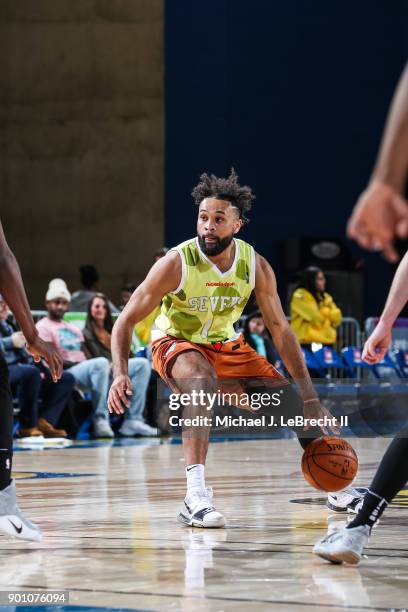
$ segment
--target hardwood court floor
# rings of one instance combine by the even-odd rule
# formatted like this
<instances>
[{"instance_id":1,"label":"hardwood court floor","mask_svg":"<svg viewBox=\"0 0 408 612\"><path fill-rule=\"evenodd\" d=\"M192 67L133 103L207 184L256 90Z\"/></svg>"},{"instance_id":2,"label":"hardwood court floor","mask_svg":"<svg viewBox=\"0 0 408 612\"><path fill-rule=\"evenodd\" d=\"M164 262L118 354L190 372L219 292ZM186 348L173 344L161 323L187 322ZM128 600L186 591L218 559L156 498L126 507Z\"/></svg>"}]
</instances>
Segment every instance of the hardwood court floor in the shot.
<instances>
[{"instance_id":1,"label":"hardwood court floor","mask_svg":"<svg viewBox=\"0 0 408 612\"><path fill-rule=\"evenodd\" d=\"M408 490L399 495L398 507L390 508L371 540L366 559L357 567L332 566L310 554L313 543L326 532L328 520L340 526L344 519L327 511L323 505L323 497L304 482L299 470L301 453L295 440L257 440L213 443L209 452L207 482L214 487L216 506L227 516L226 530L205 530L185 528L174 520L185 492L185 479L180 445L155 441L125 446L79 444L67 449L17 452L14 465L22 508L43 527L44 539L40 544L27 544L0 536L0 589L68 589L71 593L70 605L153 610L235 611L384 610L407 607L408 600ZM388 441L352 439L360 458L359 485L368 483Z\"/></svg>"}]
</instances>

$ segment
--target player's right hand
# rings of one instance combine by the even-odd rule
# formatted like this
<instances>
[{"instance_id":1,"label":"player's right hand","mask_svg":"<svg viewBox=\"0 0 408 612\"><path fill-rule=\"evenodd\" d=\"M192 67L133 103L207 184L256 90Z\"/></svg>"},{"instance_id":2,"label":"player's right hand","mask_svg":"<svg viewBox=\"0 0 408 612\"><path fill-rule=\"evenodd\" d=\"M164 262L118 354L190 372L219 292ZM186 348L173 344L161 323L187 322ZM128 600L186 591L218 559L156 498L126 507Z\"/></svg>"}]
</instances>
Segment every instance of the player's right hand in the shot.
<instances>
[{"instance_id":1,"label":"player's right hand","mask_svg":"<svg viewBox=\"0 0 408 612\"><path fill-rule=\"evenodd\" d=\"M398 255L393 245L393 241L397 238L406 238L408 234L408 202L394 189L385 183L373 182L360 196L355 206L347 226L347 233L349 237L357 241L361 247L369 250L382 251L385 258L392 263L398 261Z\"/></svg>"},{"instance_id":2,"label":"player's right hand","mask_svg":"<svg viewBox=\"0 0 408 612\"><path fill-rule=\"evenodd\" d=\"M331 433L335 435L340 435L340 427L338 421L320 401L316 396L315 401L307 400L303 407L304 418L308 420L314 419L323 420L326 418L327 423L332 423L325 426L320 424L320 428L325 436ZM302 430L306 431L310 429L310 424L306 424Z\"/></svg>"},{"instance_id":3,"label":"player's right hand","mask_svg":"<svg viewBox=\"0 0 408 612\"><path fill-rule=\"evenodd\" d=\"M61 377L63 369L63 360L52 343L46 342L37 336L32 342L27 344L27 349L33 358L35 362L39 362L43 357L48 364L54 382L57 382Z\"/></svg>"},{"instance_id":4,"label":"player's right hand","mask_svg":"<svg viewBox=\"0 0 408 612\"><path fill-rule=\"evenodd\" d=\"M129 405L129 396L132 395L132 390L130 378L126 375L119 375L114 380L110 388L108 398L108 408L110 413L115 413L119 415L123 414Z\"/></svg>"},{"instance_id":5,"label":"player's right hand","mask_svg":"<svg viewBox=\"0 0 408 612\"><path fill-rule=\"evenodd\" d=\"M383 360L386 352L391 342L392 336L392 328L380 321L366 342L362 354L362 359L371 365L379 362Z\"/></svg>"}]
</instances>

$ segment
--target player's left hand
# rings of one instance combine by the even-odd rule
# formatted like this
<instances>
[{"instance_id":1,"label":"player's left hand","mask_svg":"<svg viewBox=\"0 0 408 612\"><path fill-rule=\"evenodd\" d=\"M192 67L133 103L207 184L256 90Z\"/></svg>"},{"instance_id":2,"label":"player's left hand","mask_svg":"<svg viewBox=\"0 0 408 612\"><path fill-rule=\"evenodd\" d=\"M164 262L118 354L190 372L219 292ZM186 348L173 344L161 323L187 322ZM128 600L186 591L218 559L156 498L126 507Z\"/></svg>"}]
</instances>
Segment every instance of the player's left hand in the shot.
<instances>
[{"instance_id":1,"label":"player's left hand","mask_svg":"<svg viewBox=\"0 0 408 612\"><path fill-rule=\"evenodd\" d=\"M340 435L340 428L337 420L329 411L326 407L321 404L321 403L318 397L313 401L308 401L304 405L304 419L322 419L326 418L332 425L319 425L320 428L325 435L329 435L330 432L336 435ZM303 429L306 431L310 428L310 423L306 423Z\"/></svg>"},{"instance_id":2,"label":"player's left hand","mask_svg":"<svg viewBox=\"0 0 408 612\"><path fill-rule=\"evenodd\" d=\"M392 327L388 326L381 321L380 321L366 342L363 351L362 356L362 360L372 365L383 360L392 339Z\"/></svg>"}]
</instances>

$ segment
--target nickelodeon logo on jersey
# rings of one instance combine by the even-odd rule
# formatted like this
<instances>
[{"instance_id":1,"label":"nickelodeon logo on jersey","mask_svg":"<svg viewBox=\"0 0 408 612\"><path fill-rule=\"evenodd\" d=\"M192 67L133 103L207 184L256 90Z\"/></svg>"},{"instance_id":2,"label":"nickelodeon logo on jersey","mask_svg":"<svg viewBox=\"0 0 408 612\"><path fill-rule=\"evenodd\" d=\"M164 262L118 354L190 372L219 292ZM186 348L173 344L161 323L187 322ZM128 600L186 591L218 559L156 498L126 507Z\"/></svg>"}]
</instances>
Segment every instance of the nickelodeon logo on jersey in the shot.
<instances>
[{"instance_id":1,"label":"nickelodeon logo on jersey","mask_svg":"<svg viewBox=\"0 0 408 612\"><path fill-rule=\"evenodd\" d=\"M208 287L230 287L235 286L236 283L234 282L207 282L206 285Z\"/></svg>"},{"instance_id":2,"label":"nickelodeon logo on jersey","mask_svg":"<svg viewBox=\"0 0 408 612\"><path fill-rule=\"evenodd\" d=\"M215 296L207 296L193 297L188 299L188 307L190 311L203 312L222 312L226 310L230 310L246 301L246 297L236 296L217 295Z\"/></svg>"}]
</instances>

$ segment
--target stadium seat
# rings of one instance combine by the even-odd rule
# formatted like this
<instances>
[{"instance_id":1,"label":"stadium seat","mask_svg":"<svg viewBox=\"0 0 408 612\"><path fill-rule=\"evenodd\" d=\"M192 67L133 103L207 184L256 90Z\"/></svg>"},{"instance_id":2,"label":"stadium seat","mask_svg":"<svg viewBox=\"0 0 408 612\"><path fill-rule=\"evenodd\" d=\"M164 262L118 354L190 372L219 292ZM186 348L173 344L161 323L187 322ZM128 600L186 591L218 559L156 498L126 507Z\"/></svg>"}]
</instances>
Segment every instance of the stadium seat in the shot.
<instances>
[{"instance_id":1,"label":"stadium seat","mask_svg":"<svg viewBox=\"0 0 408 612\"><path fill-rule=\"evenodd\" d=\"M407 350L400 349L396 351L395 355L401 376L405 378L408 378L408 350Z\"/></svg>"},{"instance_id":2,"label":"stadium seat","mask_svg":"<svg viewBox=\"0 0 408 612\"><path fill-rule=\"evenodd\" d=\"M345 369L344 363L338 354L333 348L329 347L322 347L313 353L313 354L319 365L322 370L327 373L330 368L335 368L341 370Z\"/></svg>"},{"instance_id":3,"label":"stadium seat","mask_svg":"<svg viewBox=\"0 0 408 612\"><path fill-rule=\"evenodd\" d=\"M359 368L365 368L373 371L373 366L367 363L362 360L362 352L360 348L355 346L349 346L342 349L342 356L347 368L347 375L351 378L357 378L357 373Z\"/></svg>"},{"instance_id":4,"label":"stadium seat","mask_svg":"<svg viewBox=\"0 0 408 612\"><path fill-rule=\"evenodd\" d=\"M87 315L85 312L66 312L64 316L64 321L65 321L74 325L80 329L82 331L84 328Z\"/></svg>"},{"instance_id":5,"label":"stadium seat","mask_svg":"<svg viewBox=\"0 0 408 612\"><path fill-rule=\"evenodd\" d=\"M384 378L389 378L384 376L383 369L391 370L393 374L396 374L398 378L401 378L400 370L396 363L393 360L388 352L387 352L384 357L382 361L372 366L373 371L375 376L379 379Z\"/></svg>"},{"instance_id":6,"label":"stadium seat","mask_svg":"<svg viewBox=\"0 0 408 612\"><path fill-rule=\"evenodd\" d=\"M312 351L308 349L302 348L303 353L306 365L309 371L316 372L319 377L325 377L325 371L320 365L318 361Z\"/></svg>"}]
</instances>

